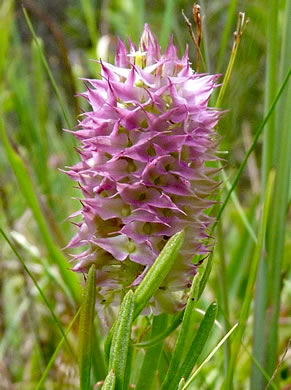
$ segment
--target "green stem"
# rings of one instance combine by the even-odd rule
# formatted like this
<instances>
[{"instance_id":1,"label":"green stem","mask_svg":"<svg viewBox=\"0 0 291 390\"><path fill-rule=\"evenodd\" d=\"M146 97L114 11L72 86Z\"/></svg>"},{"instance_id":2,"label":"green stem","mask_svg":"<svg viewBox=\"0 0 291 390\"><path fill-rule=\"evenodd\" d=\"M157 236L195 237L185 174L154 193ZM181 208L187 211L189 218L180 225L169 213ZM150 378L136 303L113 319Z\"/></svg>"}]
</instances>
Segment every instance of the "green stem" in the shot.
<instances>
[{"instance_id":1,"label":"green stem","mask_svg":"<svg viewBox=\"0 0 291 390\"><path fill-rule=\"evenodd\" d=\"M150 348L158 344L162 341L174 331L181 323L183 319L184 314L184 310L177 313L170 324L167 328L162 330L157 336L153 337L149 340L142 342L134 344L135 349L136 348Z\"/></svg>"},{"instance_id":2,"label":"green stem","mask_svg":"<svg viewBox=\"0 0 291 390\"><path fill-rule=\"evenodd\" d=\"M245 28L248 22L248 20L245 21L245 14L243 13L239 13L237 28L235 34L234 42L233 44L231 56L225 74L222 86L219 92L219 94L216 103L216 108L221 107L221 104L232 73L233 68L238 51L239 45Z\"/></svg>"},{"instance_id":3,"label":"green stem","mask_svg":"<svg viewBox=\"0 0 291 390\"><path fill-rule=\"evenodd\" d=\"M64 335L58 344L45 369L35 389L36 390L41 390L43 384L46 379L51 368L55 362L55 360L65 340L65 339ZM65 335L67 337L71 329L78 317L80 313L81 309L81 306L66 330Z\"/></svg>"},{"instance_id":4,"label":"green stem","mask_svg":"<svg viewBox=\"0 0 291 390\"><path fill-rule=\"evenodd\" d=\"M232 184L222 205L217 215L217 219L212 228L211 232L213 232L230 198L247 163L248 159L250 155L253 151L262 132L265 126L273 112L282 94L285 89L291 74L291 66L288 71L272 104L267 114L258 128L255 134L254 139L243 160L236 174ZM288 157L288 151L287 154Z\"/></svg>"},{"instance_id":5,"label":"green stem","mask_svg":"<svg viewBox=\"0 0 291 390\"><path fill-rule=\"evenodd\" d=\"M219 275L219 281L221 293L222 306L223 310L224 318L224 324L226 333L230 330L229 307L228 295L227 272L227 268L225 255L224 238L222 220L221 220L217 227L218 241L219 265L220 270L218 271ZM226 340L224 347L224 364L225 372L227 372L230 355L230 345L229 340Z\"/></svg>"},{"instance_id":6,"label":"green stem","mask_svg":"<svg viewBox=\"0 0 291 390\"><path fill-rule=\"evenodd\" d=\"M193 311L196 304L198 300L199 290L200 276L198 273L194 278L192 284L190 294L187 303L182 322L181 327L175 346L167 373L161 388L161 390L167 390L171 385L172 380L178 369L181 361L186 353L188 352L187 347L189 344L189 340L191 340L191 334L189 338L189 334L191 331L191 323Z\"/></svg>"},{"instance_id":7,"label":"green stem","mask_svg":"<svg viewBox=\"0 0 291 390\"><path fill-rule=\"evenodd\" d=\"M217 305L214 301L208 308L205 314L198 330L193 341L192 342L186 355L176 372L172 377L170 382L166 390L175 390L180 382L181 378L185 378L185 380L188 378L200 355L202 351L205 346L210 333L213 327L217 313Z\"/></svg>"},{"instance_id":8,"label":"green stem","mask_svg":"<svg viewBox=\"0 0 291 390\"><path fill-rule=\"evenodd\" d=\"M221 43L219 46L218 60L217 65L217 73L220 73L222 68L223 62L225 57L225 53L229 38L232 26L234 21L236 10L238 0L230 0L230 4L228 7L228 12L226 21L224 29L222 36Z\"/></svg>"},{"instance_id":9,"label":"green stem","mask_svg":"<svg viewBox=\"0 0 291 390\"><path fill-rule=\"evenodd\" d=\"M147 390L151 389L151 387L155 378L156 371L159 365L160 360L164 341L161 341L160 343L151 348L147 349L144 358L141 370L136 387L137 389L142 390ZM162 314L158 316L154 316L153 321L151 336L153 338L157 337L167 324L167 314Z\"/></svg>"}]
</instances>

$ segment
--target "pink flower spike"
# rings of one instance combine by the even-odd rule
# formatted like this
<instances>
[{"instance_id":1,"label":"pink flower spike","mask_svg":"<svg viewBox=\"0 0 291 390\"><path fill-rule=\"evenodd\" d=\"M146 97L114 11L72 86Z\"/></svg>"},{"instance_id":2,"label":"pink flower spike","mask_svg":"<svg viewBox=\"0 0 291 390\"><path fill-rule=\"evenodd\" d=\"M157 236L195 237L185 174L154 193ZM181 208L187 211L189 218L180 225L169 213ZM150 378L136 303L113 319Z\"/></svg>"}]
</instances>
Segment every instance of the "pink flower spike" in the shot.
<instances>
[{"instance_id":1,"label":"pink flower spike","mask_svg":"<svg viewBox=\"0 0 291 390\"><path fill-rule=\"evenodd\" d=\"M81 210L70 217L78 216L77 232L69 243L68 248L83 247L83 252L73 255L74 266L73 271L87 273L92 263L96 264L97 274L97 306L105 308L109 305L119 304L127 289L138 286L171 236L181 230L185 231L185 240L179 256L163 284L163 289L152 298L149 305L155 314L165 311L170 312L182 309L185 302L185 293L199 265L193 263L192 259L195 254L207 255L211 250L209 228L215 219L206 215L206 210L215 203L214 196L219 184L215 179L219 170L209 163L217 160L216 151L218 140L215 130L221 112L207 105L219 75L198 74L191 69L188 57L188 45L182 58L178 58L178 51L171 36L166 52L162 53L157 39L146 24L137 48L129 39L129 48L118 38L114 65L101 61L101 79L84 79L88 90L81 94L92 108L83 114L76 130L72 132L81 144L77 150L81 161L67 170L67 175L77 182L82 193Z\"/></svg>"}]
</instances>

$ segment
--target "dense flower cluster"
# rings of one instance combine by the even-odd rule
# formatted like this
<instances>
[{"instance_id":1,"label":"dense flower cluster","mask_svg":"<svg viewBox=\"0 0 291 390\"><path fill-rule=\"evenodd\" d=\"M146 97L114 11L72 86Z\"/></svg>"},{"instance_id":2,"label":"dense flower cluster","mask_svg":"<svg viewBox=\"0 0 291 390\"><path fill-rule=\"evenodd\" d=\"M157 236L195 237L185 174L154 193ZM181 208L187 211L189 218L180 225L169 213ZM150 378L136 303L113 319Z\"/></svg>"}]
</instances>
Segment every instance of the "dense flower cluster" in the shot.
<instances>
[{"instance_id":1,"label":"dense flower cluster","mask_svg":"<svg viewBox=\"0 0 291 390\"><path fill-rule=\"evenodd\" d=\"M192 259L194 254L207 254L209 250L205 242L212 219L204 212L214 202L209 198L217 186L217 182L213 179L218 170L207 166L206 162L217 159L215 153L217 142L214 129L219 117L219 112L208 107L208 100L215 86L216 75L197 74L190 68L187 50L182 59L178 58L176 49L171 40L165 52L161 55L159 43L146 24L138 49L129 41L129 52L124 43L119 41L114 65L101 61L101 80L86 80L89 89L83 95L91 105L92 111L86 112L74 135L83 144L79 151L82 160L66 173L73 179L78 182L84 197L81 201L82 222L78 224L78 231L67 247L87 246L86 250L74 257L77 262L73 271L86 273L93 262L97 267L97 289L98 303L103 305L118 304L128 287L138 285L170 237L180 230L185 229L185 242L175 266L150 304L155 312L171 312L181 308L182 302L178 295L188 287L196 271Z\"/></svg>"}]
</instances>

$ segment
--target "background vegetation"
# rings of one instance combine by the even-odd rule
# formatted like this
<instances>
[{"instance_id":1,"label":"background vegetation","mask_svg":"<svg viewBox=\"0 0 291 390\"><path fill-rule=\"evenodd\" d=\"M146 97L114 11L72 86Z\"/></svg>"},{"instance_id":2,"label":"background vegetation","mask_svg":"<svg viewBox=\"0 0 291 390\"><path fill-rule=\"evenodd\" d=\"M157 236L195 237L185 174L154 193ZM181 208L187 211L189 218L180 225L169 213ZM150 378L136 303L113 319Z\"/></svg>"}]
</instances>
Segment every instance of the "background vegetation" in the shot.
<instances>
[{"instance_id":1,"label":"background vegetation","mask_svg":"<svg viewBox=\"0 0 291 390\"><path fill-rule=\"evenodd\" d=\"M150 1L142 0L68 0L64 1L26 0L1 0L0 5L0 225L13 244L15 253L2 236L0 248L0 389L34 389L47 367L47 375L42 389L78 389L78 367L75 359L78 329L76 320L68 337L71 349L65 345L53 356L62 335L60 330L68 327L80 306L80 291L78 278L68 270L67 253L61 250L73 234L74 228L65 218L78 209L78 191L73 188L71 180L59 170L77 161L73 137L62 129L74 129L77 116L86 106L85 101L73 95L85 89L80 77L98 77L98 65L88 59L113 59L117 35L137 41L147 21L165 49L171 32L182 54L187 41L190 45L190 57L195 65L195 49L181 13L182 9L191 20L193 3L185 0ZM289 82L254 149L236 187L237 198L227 204L217 229L213 268L209 281L197 307L203 312L215 298L219 306L218 322L198 364L212 351L224 334L238 321L243 325L241 339L234 335L201 370L193 383L193 389L221 389L234 372L234 389L264 389L277 366L271 388L291 390L291 356L287 349L291 326L291 291L290 272L291 238L290 200L291 120L291 87ZM250 21L244 33L221 108L227 110L219 126L224 154L226 176L232 182L291 65L290 29L291 23L291 0L205 0L200 3L203 17L203 53L206 65L203 71L225 73L231 52L238 11L245 12ZM262 211L266 196L267 182L272 167L274 171L273 195L269 212L262 219ZM94 384L105 377L104 363L101 358L93 362ZM96 319L96 339L93 347L96 355L106 332ZM166 367L175 336L175 332L165 343L161 364ZM34 41L21 5L26 9L38 39ZM247 287L252 277L257 277L256 290ZM245 291L249 291L250 310L241 309L247 307ZM142 362L143 349L136 355L136 362ZM220 195L224 200L227 186L223 185ZM195 312L197 327L202 313ZM36 288L31 276L37 281L40 291ZM256 266L261 258L258 276ZM279 367L280 358L287 351ZM156 377L155 387L161 378Z\"/></svg>"}]
</instances>

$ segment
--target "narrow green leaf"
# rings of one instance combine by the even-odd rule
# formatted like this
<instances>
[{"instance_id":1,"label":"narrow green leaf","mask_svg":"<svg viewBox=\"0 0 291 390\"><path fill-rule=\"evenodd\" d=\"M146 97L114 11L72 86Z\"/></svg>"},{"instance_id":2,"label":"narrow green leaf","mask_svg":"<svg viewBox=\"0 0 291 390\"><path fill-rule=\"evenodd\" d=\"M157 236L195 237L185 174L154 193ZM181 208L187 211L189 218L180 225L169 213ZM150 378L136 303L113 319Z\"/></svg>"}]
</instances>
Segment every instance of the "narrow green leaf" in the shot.
<instances>
[{"instance_id":1,"label":"narrow green leaf","mask_svg":"<svg viewBox=\"0 0 291 390\"><path fill-rule=\"evenodd\" d=\"M46 367L35 389L36 390L41 390L43 384L47 377L49 372L52 367L59 352L65 340L65 339L64 335L58 344ZM80 307L65 332L65 336L67 337L71 329L79 315L81 310L81 307Z\"/></svg>"},{"instance_id":2,"label":"narrow green leaf","mask_svg":"<svg viewBox=\"0 0 291 390\"><path fill-rule=\"evenodd\" d=\"M149 349L147 349L143 362L141 370L136 387L137 389L142 390L146 390L151 389L153 382L155 378L156 371L160 360L163 347L163 340L160 343ZM162 314L158 316L154 316L153 321L151 337L156 337L163 330L167 323L167 314Z\"/></svg>"},{"instance_id":3,"label":"narrow green leaf","mask_svg":"<svg viewBox=\"0 0 291 390\"><path fill-rule=\"evenodd\" d=\"M291 184L291 118L290 105L291 107L291 82L288 87L284 92L278 105L278 109L276 119L276 137L274 166L276 170L276 177L274 187L274 191L273 206L270 210L270 214L268 222L266 241L268 270L267 271L267 289L268 293L267 302L267 306L268 313L266 317L265 327L266 343L264 352L265 368L268 374L272 376L276 369L278 352L279 338L279 322L281 306L282 274L284 273L283 264L286 234L286 222ZM282 80L291 63L291 0L286 0L285 5L281 42L282 40L280 64L280 79Z\"/></svg>"},{"instance_id":4,"label":"narrow green leaf","mask_svg":"<svg viewBox=\"0 0 291 390\"><path fill-rule=\"evenodd\" d=\"M115 331L116 322L114 322L114 323L110 329L105 340L104 345L104 350L105 360L107 364L109 364L110 354L110 350L111 348L113 335Z\"/></svg>"},{"instance_id":5,"label":"narrow green leaf","mask_svg":"<svg viewBox=\"0 0 291 390\"><path fill-rule=\"evenodd\" d=\"M134 355L134 350L132 345L130 342L128 349L127 359L127 363L125 368L124 381L123 389L126 390L127 390L129 386L129 382L131 378L132 370L132 366ZM135 367L135 363L134 361L134 365Z\"/></svg>"},{"instance_id":6,"label":"narrow green leaf","mask_svg":"<svg viewBox=\"0 0 291 390\"><path fill-rule=\"evenodd\" d=\"M179 383L178 388L177 390L183 390L183 388L185 385L185 380L186 379L182 378Z\"/></svg>"},{"instance_id":7,"label":"narrow green leaf","mask_svg":"<svg viewBox=\"0 0 291 390\"><path fill-rule=\"evenodd\" d=\"M103 380L106 376L107 372L107 367L105 362L103 350L102 345L102 338L100 334L100 324L98 320L98 318L95 318L94 324L93 335L93 343L92 347L94 352L92 360L92 378L95 382Z\"/></svg>"},{"instance_id":8,"label":"narrow green leaf","mask_svg":"<svg viewBox=\"0 0 291 390\"><path fill-rule=\"evenodd\" d=\"M112 369L108 374L105 380L101 390L114 390L115 388L116 381L116 377L114 372Z\"/></svg>"},{"instance_id":9,"label":"narrow green leaf","mask_svg":"<svg viewBox=\"0 0 291 390\"><path fill-rule=\"evenodd\" d=\"M200 298L205 288L209 277L212 269L213 263L213 253L211 253L208 257L206 267L203 273L199 287L199 295L198 299Z\"/></svg>"},{"instance_id":10,"label":"narrow green leaf","mask_svg":"<svg viewBox=\"0 0 291 390\"><path fill-rule=\"evenodd\" d=\"M2 84L3 76L2 72L5 68L6 63L9 59L8 53L9 45L10 34L12 29L13 22L14 0L7 0L1 2L0 9L0 84ZM8 65L10 66L11 61Z\"/></svg>"},{"instance_id":11,"label":"narrow green leaf","mask_svg":"<svg viewBox=\"0 0 291 390\"><path fill-rule=\"evenodd\" d=\"M188 334L191 324L192 314L195 306L198 300L199 288L200 276L198 272L193 280L189 296L185 310L181 327L175 346L170 363L166 376L162 385L161 390L165 390L169 387L173 377L177 371L186 349L188 344L187 339Z\"/></svg>"},{"instance_id":12,"label":"narrow green leaf","mask_svg":"<svg viewBox=\"0 0 291 390\"><path fill-rule=\"evenodd\" d=\"M279 24L279 8L277 3L272 0L268 0L265 5L267 13L267 21L266 25L267 43L265 83L265 92L264 111L267 112L273 99L274 99L277 90L278 78L278 50L281 37L281 33L278 28ZM259 267L256 290L254 316L253 347L253 353L255 358L264 366L264 350L266 335L263 330L266 323L266 311L268 291L266 278L268 265L266 259L262 256ZM276 132L276 112L273 113L265 127L263 142L261 171L262 169L262 183L261 198L263 199L265 193L268 176L274 162L274 153L278 138ZM261 369L253 361L252 368L250 389L256 390L263 386L263 382L267 383Z\"/></svg>"},{"instance_id":13,"label":"narrow green leaf","mask_svg":"<svg viewBox=\"0 0 291 390\"><path fill-rule=\"evenodd\" d=\"M184 310L174 316L174 318L170 325L165 329L160 332L157 336L152 338L149 340L142 342L134 344L134 347L141 348L150 348L155 346L158 344L173 332L181 323L183 319L184 314Z\"/></svg>"},{"instance_id":14,"label":"narrow green leaf","mask_svg":"<svg viewBox=\"0 0 291 390\"><path fill-rule=\"evenodd\" d=\"M225 342L231 335L237 327L238 325L238 323L236 323L221 340L217 345L209 354L206 358L194 372L185 384L181 389L182 390L186 390L186 389L192 382L204 365L208 363L209 361L217 351Z\"/></svg>"},{"instance_id":15,"label":"narrow green leaf","mask_svg":"<svg viewBox=\"0 0 291 390\"><path fill-rule=\"evenodd\" d=\"M220 73L222 68L223 62L225 58L225 53L227 46L230 37L231 29L233 26L237 4L238 0L230 0L230 5L228 6L228 10L226 22L224 25L224 28L222 36L220 45L219 46L219 51L218 56L217 69L216 73Z\"/></svg>"},{"instance_id":16,"label":"narrow green leaf","mask_svg":"<svg viewBox=\"0 0 291 390\"><path fill-rule=\"evenodd\" d=\"M216 222L213 224L212 231L214 230L227 204L230 198L232 193L237 185L239 179L247 163L248 159L250 155L253 151L262 132L265 126L272 114L280 98L288 83L289 78L291 74L291 66L288 71L272 104L266 115L256 131L254 139L243 160L236 174L232 184L223 203L218 212Z\"/></svg>"},{"instance_id":17,"label":"narrow green leaf","mask_svg":"<svg viewBox=\"0 0 291 390\"><path fill-rule=\"evenodd\" d=\"M174 13L175 7L175 0L167 0L165 3L165 11L163 15L163 19L161 29L161 34L160 39L162 49L163 48L165 48L168 42L172 26L173 26Z\"/></svg>"},{"instance_id":18,"label":"narrow green leaf","mask_svg":"<svg viewBox=\"0 0 291 390\"><path fill-rule=\"evenodd\" d=\"M81 0L81 6L83 10L84 16L86 21L86 25L89 31L90 38L92 45L94 49L96 48L97 38L98 33L97 32L97 27L96 12L97 8L95 7L94 2L91 2L91 0Z\"/></svg>"},{"instance_id":19,"label":"narrow green leaf","mask_svg":"<svg viewBox=\"0 0 291 390\"><path fill-rule=\"evenodd\" d=\"M94 319L96 296L96 266L93 264L90 268L88 275L84 292L83 301L81 311L79 329L79 340L78 344L79 360L80 382L80 390L88 390L90 387L90 377L92 357L93 334L94 324Z\"/></svg>"},{"instance_id":20,"label":"narrow green leaf","mask_svg":"<svg viewBox=\"0 0 291 390\"><path fill-rule=\"evenodd\" d=\"M133 290L129 290L122 302L118 318L114 327L114 331L110 353L109 364L109 368L114 370L116 377L116 390L123 390L128 351L130 342L132 321L133 321L134 305L134 295L132 291Z\"/></svg>"},{"instance_id":21,"label":"narrow green leaf","mask_svg":"<svg viewBox=\"0 0 291 390\"><path fill-rule=\"evenodd\" d=\"M140 314L140 312L144 309L148 303L150 299L155 293L158 289L161 283L165 278L169 272L174 262L183 243L184 239L184 232L182 231L177 233L172 237L169 240L154 263L149 270L141 283L137 288L134 294L135 298L135 304L134 319Z\"/></svg>"},{"instance_id":22,"label":"narrow green leaf","mask_svg":"<svg viewBox=\"0 0 291 390\"><path fill-rule=\"evenodd\" d=\"M217 312L217 305L214 301L208 308L202 321L195 337L182 363L174 376L168 386L167 390L174 390L176 389L181 378L185 378L187 379L190 374L206 343L212 328L214 324Z\"/></svg>"},{"instance_id":23,"label":"narrow green leaf","mask_svg":"<svg viewBox=\"0 0 291 390\"><path fill-rule=\"evenodd\" d=\"M44 54L38 40L29 17L25 8L23 8L23 12L28 26L36 45L40 55L41 60L47 73L58 101L61 108L61 110L67 125L70 128L72 128L67 111L67 110L63 101L60 93L54 78L48 64Z\"/></svg>"},{"instance_id":24,"label":"narrow green leaf","mask_svg":"<svg viewBox=\"0 0 291 390\"><path fill-rule=\"evenodd\" d=\"M249 273L245 296L242 306L238 328L232 344L232 352L224 388L228 390L233 388L233 377L236 363L242 342L243 335L246 328L250 308L253 297L253 291L256 279L258 266L263 248L269 211L272 198L275 176L275 172L271 170L269 177L266 190L264 206L260 222L258 237L258 243L255 249L254 256Z\"/></svg>"}]
</instances>

